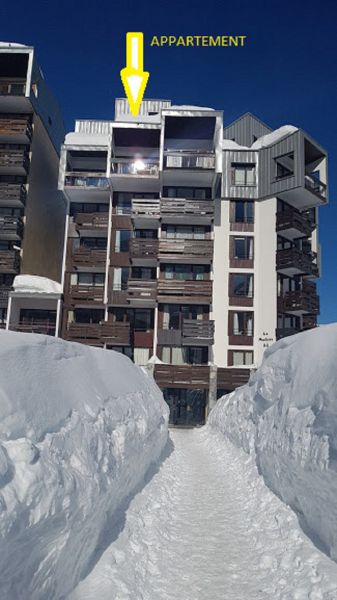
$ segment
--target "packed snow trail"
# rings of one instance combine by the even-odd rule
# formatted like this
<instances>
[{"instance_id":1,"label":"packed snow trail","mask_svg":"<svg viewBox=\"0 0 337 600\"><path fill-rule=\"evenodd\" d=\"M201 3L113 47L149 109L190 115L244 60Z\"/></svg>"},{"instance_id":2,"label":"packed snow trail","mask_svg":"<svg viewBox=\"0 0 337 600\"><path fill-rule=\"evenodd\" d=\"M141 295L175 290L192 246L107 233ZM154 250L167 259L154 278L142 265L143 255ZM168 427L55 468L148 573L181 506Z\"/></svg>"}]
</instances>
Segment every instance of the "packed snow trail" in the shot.
<instances>
[{"instance_id":1,"label":"packed snow trail","mask_svg":"<svg viewBox=\"0 0 337 600\"><path fill-rule=\"evenodd\" d=\"M337 600L337 565L318 550L300 529L296 515L269 491L258 474L252 460L216 434L205 428L201 430L171 430L171 440L167 457L152 478L132 500L125 513L125 520L118 536L105 550L88 576L81 582L70 596L72 600L203 600Z\"/></svg>"}]
</instances>

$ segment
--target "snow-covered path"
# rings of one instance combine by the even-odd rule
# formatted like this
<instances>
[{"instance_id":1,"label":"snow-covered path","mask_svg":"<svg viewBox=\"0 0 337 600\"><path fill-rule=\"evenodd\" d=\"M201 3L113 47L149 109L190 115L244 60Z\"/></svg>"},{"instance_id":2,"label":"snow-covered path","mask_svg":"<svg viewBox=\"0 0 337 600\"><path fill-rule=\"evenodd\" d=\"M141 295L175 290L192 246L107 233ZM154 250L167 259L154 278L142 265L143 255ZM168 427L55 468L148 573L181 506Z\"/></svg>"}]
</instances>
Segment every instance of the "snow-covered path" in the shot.
<instances>
[{"instance_id":1,"label":"snow-covered path","mask_svg":"<svg viewBox=\"0 0 337 600\"><path fill-rule=\"evenodd\" d=\"M132 500L125 513L125 521L119 535L106 549L91 572L76 588L68 600L211 600L337 600L337 565L320 552L303 533L293 512L266 488L251 460L223 439L206 429L200 430L175 430L171 432L171 452L146 486Z\"/></svg>"}]
</instances>

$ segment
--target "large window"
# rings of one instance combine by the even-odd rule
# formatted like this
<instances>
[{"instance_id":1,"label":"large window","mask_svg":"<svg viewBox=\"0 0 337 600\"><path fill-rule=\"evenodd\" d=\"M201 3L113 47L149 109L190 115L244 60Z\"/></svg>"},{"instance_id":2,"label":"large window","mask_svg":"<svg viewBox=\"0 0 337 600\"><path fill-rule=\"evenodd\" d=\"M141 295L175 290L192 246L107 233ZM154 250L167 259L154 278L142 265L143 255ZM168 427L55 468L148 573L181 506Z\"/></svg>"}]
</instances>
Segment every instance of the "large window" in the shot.
<instances>
[{"instance_id":1,"label":"large window","mask_svg":"<svg viewBox=\"0 0 337 600\"><path fill-rule=\"evenodd\" d=\"M203 188L181 187L163 187L163 197L174 198L198 199L203 200L211 198L211 188Z\"/></svg>"},{"instance_id":2,"label":"large window","mask_svg":"<svg viewBox=\"0 0 337 600\"><path fill-rule=\"evenodd\" d=\"M203 280L208 279L209 270L209 266L205 265L191 265L169 264L164 264L163 269L165 279L188 280Z\"/></svg>"},{"instance_id":3,"label":"large window","mask_svg":"<svg viewBox=\"0 0 337 600\"><path fill-rule=\"evenodd\" d=\"M98 212L109 213L109 208L108 204L88 203L71 203L70 208L70 216L76 217L77 214L81 213L85 213L89 214Z\"/></svg>"},{"instance_id":4,"label":"large window","mask_svg":"<svg viewBox=\"0 0 337 600\"><path fill-rule=\"evenodd\" d=\"M127 288L127 284L129 277L129 267L115 267L113 270L113 291L117 291L126 290Z\"/></svg>"},{"instance_id":5,"label":"large window","mask_svg":"<svg viewBox=\"0 0 337 600\"><path fill-rule=\"evenodd\" d=\"M231 273L230 276L230 296L253 298L253 274L237 273Z\"/></svg>"},{"instance_id":6,"label":"large window","mask_svg":"<svg viewBox=\"0 0 337 600\"><path fill-rule=\"evenodd\" d=\"M74 284L83 285L88 285L98 287L103 287L105 282L105 274L101 273L82 272L77 274L72 274L72 278L74 275L74 279L77 280Z\"/></svg>"},{"instance_id":7,"label":"large window","mask_svg":"<svg viewBox=\"0 0 337 600\"><path fill-rule=\"evenodd\" d=\"M134 309L130 316L133 320L134 331L139 331L144 332L153 330L154 324L154 311L151 309Z\"/></svg>"},{"instance_id":8,"label":"large window","mask_svg":"<svg viewBox=\"0 0 337 600\"><path fill-rule=\"evenodd\" d=\"M163 225L162 232L162 237L166 237L168 239L198 239L202 240L207 238L207 234L210 232L210 228L203 226L193 226Z\"/></svg>"},{"instance_id":9,"label":"large window","mask_svg":"<svg viewBox=\"0 0 337 600\"><path fill-rule=\"evenodd\" d=\"M157 239L158 235L158 233L157 229L135 229L134 234L135 238L146 239Z\"/></svg>"},{"instance_id":10,"label":"large window","mask_svg":"<svg viewBox=\"0 0 337 600\"><path fill-rule=\"evenodd\" d=\"M101 249L105 250L107 247L107 238L99 237L82 237L80 238L74 238L74 248L78 247L78 246L90 249Z\"/></svg>"},{"instance_id":11,"label":"large window","mask_svg":"<svg viewBox=\"0 0 337 600\"><path fill-rule=\"evenodd\" d=\"M232 356L232 360L230 362L230 366L245 366L252 365L253 363L253 352L251 351L236 350L231 352Z\"/></svg>"},{"instance_id":12,"label":"large window","mask_svg":"<svg viewBox=\"0 0 337 600\"><path fill-rule=\"evenodd\" d=\"M68 316L68 321L70 322L74 321L75 323L92 324L98 324L104 320L104 310L102 309L78 308L73 311L69 311Z\"/></svg>"},{"instance_id":13,"label":"large window","mask_svg":"<svg viewBox=\"0 0 337 600\"><path fill-rule=\"evenodd\" d=\"M244 311L232 312L233 324L233 335L246 336L253 336L253 313Z\"/></svg>"},{"instance_id":14,"label":"large window","mask_svg":"<svg viewBox=\"0 0 337 600\"><path fill-rule=\"evenodd\" d=\"M256 182L256 175L255 173L256 169L254 163L232 163L232 184L239 186L254 186Z\"/></svg>"},{"instance_id":15,"label":"large window","mask_svg":"<svg viewBox=\"0 0 337 600\"><path fill-rule=\"evenodd\" d=\"M156 268L154 267L132 267L131 272L131 277L135 279L154 280L156 279Z\"/></svg>"},{"instance_id":16,"label":"large window","mask_svg":"<svg viewBox=\"0 0 337 600\"><path fill-rule=\"evenodd\" d=\"M250 201L242 200L244 201L233 201L234 208L233 213L233 221L236 223L254 223L254 202Z\"/></svg>"},{"instance_id":17,"label":"large window","mask_svg":"<svg viewBox=\"0 0 337 600\"><path fill-rule=\"evenodd\" d=\"M234 237L234 258L244 260L252 260L254 257L254 242L253 237L244 236L240 237Z\"/></svg>"},{"instance_id":18,"label":"large window","mask_svg":"<svg viewBox=\"0 0 337 600\"><path fill-rule=\"evenodd\" d=\"M131 236L131 231L129 230L116 230L115 235L115 252L128 252L129 250L129 244Z\"/></svg>"},{"instance_id":19,"label":"large window","mask_svg":"<svg viewBox=\"0 0 337 600\"><path fill-rule=\"evenodd\" d=\"M198 319L202 320L204 313L204 306L200 305L190 305L168 304L164 304L162 308L162 316L163 320L162 325L163 329L167 330L170 329L181 329L182 325L182 321L185 319L190 319L194 320Z\"/></svg>"},{"instance_id":20,"label":"large window","mask_svg":"<svg viewBox=\"0 0 337 600\"><path fill-rule=\"evenodd\" d=\"M294 175L294 153L293 152L277 157L274 159L276 167L276 178L279 179L289 177Z\"/></svg>"},{"instance_id":21,"label":"large window","mask_svg":"<svg viewBox=\"0 0 337 600\"><path fill-rule=\"evenodd\" d=\"M190 346L182 347L170 347L162 346L162 360L164 363L176 365L191 364L207 364L208 360L208 347L194 347Z\"/></svg>"}]
</instances>

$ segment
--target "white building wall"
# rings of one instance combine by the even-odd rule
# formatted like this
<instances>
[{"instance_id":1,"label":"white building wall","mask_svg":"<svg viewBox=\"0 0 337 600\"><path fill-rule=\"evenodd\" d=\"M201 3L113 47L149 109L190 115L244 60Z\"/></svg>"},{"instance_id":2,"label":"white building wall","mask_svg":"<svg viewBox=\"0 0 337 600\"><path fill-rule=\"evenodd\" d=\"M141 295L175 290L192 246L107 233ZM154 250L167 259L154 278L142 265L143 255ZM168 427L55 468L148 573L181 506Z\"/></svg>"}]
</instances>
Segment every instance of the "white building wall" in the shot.
<instances>
[{"instance_id":1,"label":"white building wall","mask_svg":"<svg viewBox=\"0 0 337 600\"><path fill-rule=\"evenodd\" d=\"M213 349L213 362L218 366L224 367L227 366L228 343L228 281L229 259L229 236L230 232L229 215L230 202L227 200L215 199L215 206L214 233L213 277L213 310L210 319L215 319L215 341Z\"/></svg>"}]
</instances>

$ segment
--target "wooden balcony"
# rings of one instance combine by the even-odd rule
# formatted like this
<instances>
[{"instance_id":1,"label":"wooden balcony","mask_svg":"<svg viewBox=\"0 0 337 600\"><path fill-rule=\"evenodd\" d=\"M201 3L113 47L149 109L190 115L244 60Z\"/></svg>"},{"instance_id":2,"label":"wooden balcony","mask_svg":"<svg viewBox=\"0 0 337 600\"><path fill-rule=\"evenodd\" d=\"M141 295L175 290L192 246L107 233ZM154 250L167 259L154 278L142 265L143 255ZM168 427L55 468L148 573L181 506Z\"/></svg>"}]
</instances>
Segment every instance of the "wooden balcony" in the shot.
<instances>
[{"instance_id":1,"label":"wooden balcony","mask_svg":"<svg viewBox=\"0 0 337 600\"><path fill-rule=\"evenodd\" d=\"M19 272L20 264L20 255L18 251L14 250L8 250L4 251L0 250L0 273L11 273L16 274Z\"/></svg>"},{"instance_id":2,"label":"wooden balcony","mask_svg":"<svg viewBox=\"0 0 337 600\"><path fill-rule=\"evenodd\" d=\"M201 240L197 239L195 240L173 239L161 239L159 242L159 251L158 256L160 261L165 262L176 262L200 264L207 264L211 262L213 258L213 240Z\"/></svg>"},{"instance_id":3,"label":"wooden balcony","mask_svg":"<svg viewBox=\"0 0 337 600\"><path fill-rule=\"evenodd\" d=\"M212 320L184 319L182 327L182 345L201 346L209 346L214 344L214 321Z\"/></svg>"},{"instance_id":4,"label":"wooden balcony","mask_svg":"<svg viewBox=\"0 0 337 600\"><path fill-rule=\"evenodd\" d=\"M11 324L9 328L10 330L20 332L29 333L33 333L46 335L55 336L56 328L56 324L55 322L39 320L32 320L30 321L21 321L17 324Z\"/></svg>"},{"instance_id":5,"label":"wooden balcony","mask_svg":"<svg viewBox=\"0 0 337 600\"><path fill-rule=\"evenodd\" d=\"M180 329L158 329L157 335L157 339L158 345L163 346L182 346L182 333Z\"/></svg>"},{"instance_id":6,"label":"wooden balcony","mask_svg":"<svg viewBox=\"0 0 337 600\"><path fill-rule=\"evenodd\" d=\"M0 286L0 308L6 308L8 304L9 294L12 289L12 287L8 286Z\"/></svg>"},{"instance_id":7,"label":"wooden balcony","mask_svg":"<svg viewBox=\"0 0 337 600\"><path fill-rule=\"evenodd\" d=\"M315 253L306 253L296 248L291 248L289 249L281 249L277 251L276 261L277 267L277 271L290 277L300 274L309 275L316 278L319 274L318 266L315 261L317 257Z\"/></svg>"},{"instance_id":8,"label":"wooden balcony","mask_svg":"<svg viewBox=\"0 0 337 600\"><path fill-rule=\"evenodd\" d=\"M134 279L130 278L127 285L127 300L130 305L135 306L153 306L156 304L157 292L157 280Z\"/></svg>"},{"instance_id":9,"label":"wooden balcony","mask_svg":"<svg viewBox=\"0 0 337 600\"><path fill-rule=\"evenodd\" d=\"M78 213L75 218L76 229L81 230L107 230L109 222L109 216L108 212L104 213L102 212L94 213Z\"/></svg>"},{"instance_id":10,"label":"wooden balcony","mask_svg":"<svg viewBox=\"0 0 337 600\"><path fill-rule=\"evenodd\" d=\"M289 210L287 211L277 213L276 226L277 232L283 237L289 240L292 240L303 237L310 237L315 225L309 217L298 212Z\"/></svg>"},{"instance_id":11,"label":"wooden balcony","mask_svg":"<svg viewBox=\"0 0 337 600\"><path fill-rule=\"evenodd\" d=\"M131 215L134 220L139 221L143 220L146 225L147 220L148 221L158 220L160 217L160 199L132 199L132 206Z\"/></svg>"},{"instance_id":12,"label":"wooden balcony","mask_svg":"<svg viewBox=\"0 0 337 600\"><path fill-rule=\"evenodd\" d=\"M234 390L239 387L246 384L249 380L250 376L250 370L243 368L217 368L217 388L225 390L229 392Z\"/></svg>"},{"instance_id":13,"label":"wooden balcony","mask_svg":"<svg viewBox=\"0 0 337 600\"><path fill-rule=\"evenodd\" d=\"M101 345L105 344L126 346L130 345L130 324L121 322L102 322L97 324L77 323L70 323L66 331L66 336L69 341L73 341L82 342L95 345Z\"/></svg>"},{"instance_id":14,"label":"wooden balcony","mask_svg":"<svg viewBox=\"0 0 337 600\"><path fill-rule=\"evenodd\" d=\"M208 389L209 387L210 370L209 366L201 365L168 365L163 364L159 365L155 365L154 373L155 379L159 387L164 388L168 387L185 388Z\"/></svg>"},{"instance_id":15,"label":"wooden balcony","mask_svg":"<svg viewBox=\"0 0 337 600\"><path fill-rule=\"evenodd\" d=\"M107 249L92 249L83 246L72 251L71 255L71 259L72 265L76 268L86 268L105 267L107 259Z\"/></svg>"},{"instance_id":16,"label":"wooden balcony","mask_svg":"<svg viewBox=\"0 0 337 600\"><path fill-rule=\"evenodd\" d=\"M199 200L181 199L171 198L163 198L160 203L161 209L162 223L168 223L203 224L210 224L214 217L214 201L210 200L207 201Z\"/></svg>"},{"instance_id":17,"label":"wooden balcony","mask_svg":"<svg viewBox=\"0 0 337 600\"><path fill-rule=\"evenodd\" d=\"M24 175L28 172L29 164L29 154L24 150L13 150L0 148L0 168L2 172L6 172L15 174Z\"/></svg>"},{"instance_id":18,"label":"wooden balcony","mask_svg":"<svg viewBox=\"0 0 337 600\"><path fill-rule=\"evenodd\" d=\"M66 295L66 302L70 302L70 304L77 305L87 304L94 305L102 305L104 302L104 290L103 286L83 285L73 285L75 286L70 286L69 291Z\"/></svg>"},{"instance_id":19,"label":"wooden balcony","mask_svg":"<svg viewBox=\"0 0 337 600\"><path fill-rule=\"evenodd\" d=\"M175 303L208 304L212 304L212 281L208 280L193 281L166 279L158 280L158 302Z\"/></svg>"},{"instance_id":20,"label":"wooden balcony","mask_svg":"<svg viewBox=\"0 0 337 600\"><path fill-rule=\"evenodd\" d=\"M24 185L20 184L0 183L0 205L8 206L13 207L20 207L25 206L26 200L26 190Z\"/></svg>"},{"instance_id":21,"label":"wooden balcony","mask_svg":"<svg viewBox=\"0 0 337 600\"><path fill-rule=\"evenodd\" d=\"M320 306L319 297L316 292L305 289L302 290L287 292L282 296L278 298L278 312L297 315L306 314L319 314Z\"/></svg>"},{"instance_id":22,"label":"wooden balcony","mask_svg":"<svg viewBox=\"0 0 337 600\"><path fill-rule=\"evenodd\" d=\"M0 239L21 239L23 234L23 222L21 217L17 216L10 216L4 215L0 217Z\"/></svg>"},{"instance_id":23,"label":"wooden balcony","mask_svg":"<svg viewBox=\"0 0 337 600\"><path fill-rule=\"evenodd\" d=\"M26 117L22 117L8 118L2 117L0 120L0 141L15 141L18 143L30 143L32 136L32 127L31 120Z\"/></svg>"},{"instance_id":24,"label":"wooden balcony","mask_svg":"<svg viewBox=\"0 0 337 600\"><path fill-rule=\"evenodd\" d=\"M156 239L145 239L135 238L130 240L129 250L130 258L134 264L148 264L150 263L155 265L157 261L158 253L159 241Z\"/></svg>"}]
</instances>

